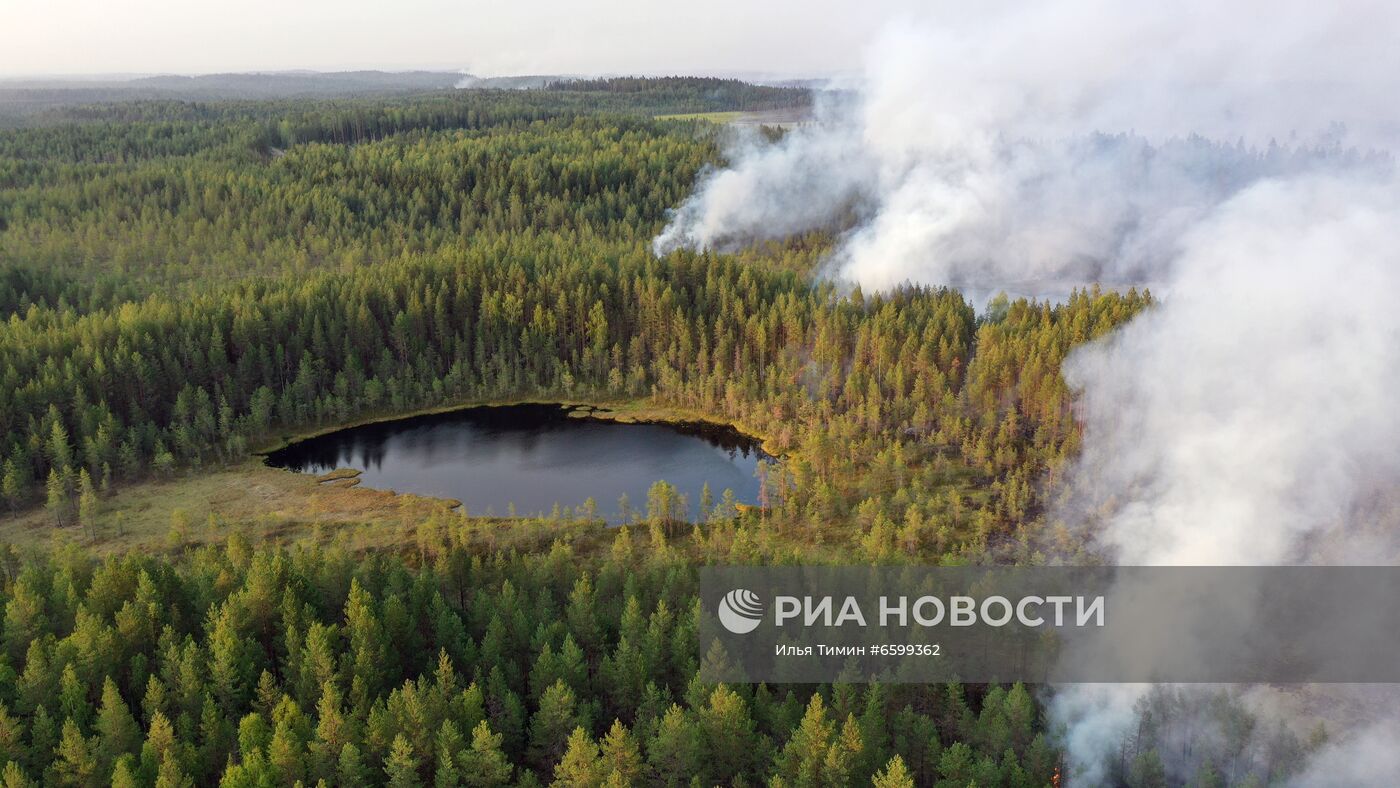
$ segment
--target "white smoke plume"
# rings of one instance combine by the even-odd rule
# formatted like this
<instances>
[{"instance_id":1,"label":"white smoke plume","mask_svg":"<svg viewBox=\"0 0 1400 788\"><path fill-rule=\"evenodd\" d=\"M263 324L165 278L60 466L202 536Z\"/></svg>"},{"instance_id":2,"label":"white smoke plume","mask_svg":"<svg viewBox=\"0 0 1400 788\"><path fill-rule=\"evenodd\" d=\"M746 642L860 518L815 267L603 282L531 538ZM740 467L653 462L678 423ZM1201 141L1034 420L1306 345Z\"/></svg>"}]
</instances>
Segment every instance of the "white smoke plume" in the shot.
<instances>
[{"instance_id":1,"label":"white smoke plume","mask_svg":"<svg viewBox=\"0 0 1400 788\"><path fill-rule=\"evenodd\" d=\"M654 250L661 255L677 248L733 248L752 241L784 237L826 224L843 213L869 202L876 186L873 173L878 164L864 148L848 120L853 108L842 96L817 95L814 113L819 127L800 127L777 144L767 145L757 129L730 129L734 167L702 171L698 192L677 209L673 219L653 243Z\"/></svg>"},{"instance_id":2,"label":"white smoke plume","mask_svg":"<svg viewBox=\"0 0 1400 788\"><path fill-rule=\"evenodd\" d=\"M899 22L871 51L858 97L821 108L817 121L772 144L738 142L728 152L729 167L707 172L654 245L658 254L680 247L724 249L822 226L840 232L827 274L880 289L908 282L958 285L976 296L997 292L1054 297L1087 284L1147 284L1165 296L1161 303L1103 341L1074 353L1065 368L1084 427L1083 449L1055 517L1091 531L1101 551L1123 564L1395 563L1400 457L1400 309L1400 186L1391 159L1399 144L1400 4L1370 0L1147 4L1088 0L939 4L928 19ZM1274 728L1345 707L1332 721L1350 722L1303 768L1296 785L1400 783L1395 717L1358 713L1331 689L1298 715L1270 689L1253 688L1246 704ZM1066 726L1073 784L1098 785L1152 692L1145 686L1085 687L1059 690L1051 712ZM1231 768L1269 762L1273 755L1243 743ZM1167 763L1173 783L1191 779L1190 763Z\"/></svg>"},{"instance_id":3,"label":"white smoke plume","mask_svg":"<svg viewBox=\"0 0 1400 788\"><path fill-rule=\"evenodd\" d=\"M1084 427L1084 446L1070 483L1073 493L1056 514L1067 522L1089 522L1100 549L1124 565L1398 564L1395 489L1400 476L1400 410L1393 405L1400 386L1400 313L1391 302L1400 286L1400 189L1392 178L1339 178L1329 175L1259 183L1221 206L1185 236L1165 302L1103 340L1072 355L1065 367ZM1069 749L1083 780L1095 785L1137 714L1145 686L1062 688L1053 709L1069 726ZM1344 749L1376 733L1364 725L1336 741ZM1334 726L1350 723L1345 715L1326 715ZM1372 693L1392 703L1395 692ZM1377 724L1394 731L1394 719Z\"/></svg>"},{"instance_id":4,"label":"white smoke plume","mask_svg":"<svg viewBox=\"0 0 1400 788\"><path fill-rule=\"evenodd\" d=\"M1327 749L1311 760L1302 774L1294 781L1295 785L1317 788L1353 788L1357 786L1379 786L1394 785L1400 766L1400 726L1393 719L1366 727L1334 746Z\"/></svg>"},{"instance_id":5,"label":"white smoke plume","mask_svg":"<svg viewBox=\"0 0 1400 788\"><path fill-rule=\"evenodd\" d=\"M1360 0L1325 7L1298 2L1213 4L1199 0L1159 7L1102 0L1062 0L1036 4L996 2L941 9L932 22L896 25L871 51L859 99L819 107L816 124L796 129L777 145L735 144L729 152L731 167L707 173L654 244L659 254L678 247L723 248L837 222L852 208L862 221L844 235L832 261L832 274L875 288L916 281L1052 295L1087 281L1121 284L1162 279L1176 238L1221 201L1262 177L1363 162L1339 147L1342 142L1369 147L1393 137L1400 111L1390 108L1400 56L1390 44L1398 11L1383 3Z\"/></svg>"},{"instance_id":6,"label":"white smoke plume","mask_svg":"<svg viewBox=\"0 0 1400 788\"><path fill-rule=\"evenodd\" d=\"M1097 535L1121 564L1271 565L1306 563L1355 564L1396 557L1376 552L1382 535L1343 530L1356 518L1376 525L1375 516L1355 518L1358 509L1387 494L1400 477L1400 313L1393 301L1400 287L1400 194L1394 180L1320 176L1259 183L1223 205L1185 236L1166 301L1100 342L1075 352L1065 364L1066 380L1081 393L1076 404L1087 438L1075 477L1095 502L1122 499ZM1078 501L1064 515L1085 507Z\"/></svg>"}]
</instances>

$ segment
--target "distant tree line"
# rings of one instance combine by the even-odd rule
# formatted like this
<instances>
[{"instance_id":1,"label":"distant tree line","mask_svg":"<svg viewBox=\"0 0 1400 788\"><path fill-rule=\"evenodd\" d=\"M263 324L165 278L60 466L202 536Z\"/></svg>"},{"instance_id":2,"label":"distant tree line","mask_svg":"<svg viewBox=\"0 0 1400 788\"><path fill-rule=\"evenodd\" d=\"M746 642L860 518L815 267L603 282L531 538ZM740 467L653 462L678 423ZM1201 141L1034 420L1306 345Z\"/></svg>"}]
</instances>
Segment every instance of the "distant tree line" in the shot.
<instances>
[{"instance_id":1,"label":"distant tree line","mask_svg":"<svg viewBox=\"0 0 1400 788\"><path fill-rule=\"evenodd\" d=\"M797 88L757 85L738 80L709 77L671 77L661 78L615 77L602 79L562 80L549 83L546 90L572 93L639 94L655 96L674 106L683 107L676 112L702 112L736 110L752 111L806 106L810 104L810 94L806 90Z\"/></svg>"}]
</instances>

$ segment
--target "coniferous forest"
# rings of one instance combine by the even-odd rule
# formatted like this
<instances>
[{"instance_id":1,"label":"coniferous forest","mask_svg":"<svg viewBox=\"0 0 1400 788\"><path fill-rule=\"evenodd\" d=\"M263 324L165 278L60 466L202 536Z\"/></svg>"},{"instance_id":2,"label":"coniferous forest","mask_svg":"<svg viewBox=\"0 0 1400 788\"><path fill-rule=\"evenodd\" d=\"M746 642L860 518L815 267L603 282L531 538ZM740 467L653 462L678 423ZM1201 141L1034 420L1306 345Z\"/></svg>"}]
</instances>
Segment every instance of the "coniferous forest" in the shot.
<instances>
[{"instance_id":1,"label":"coniferous forest","mask_svg":"<svg viewBox=\"0 0 1400 788\"><path fill-rule=\"evenodd\" d=\"M5 785L238 786L1053 785L1063 764L1036 686L707 686L697 676L695 566L711 563L1035 563L1081 549L1050 513L1080 437L1060 361L1152 304L1150 293L1082 291L1058 304L1004 298L977 305L955 290L910 286L874 295L822 281L815 270L841 228L730 252L652 254L650 242L705 168L721 160L726 128L686 114L804 107L805 92L702 79L609 79L521 91L462 91L353 99L200 102L142 101L49 109L0 131L0 576L0 780ZM296 505L258 503L286 472L262 467L255 453L291 436L448 406L515 400L628 405L738 426L779 459L765 470L761 505L671 500L666 484L620 529L568 510L547 518L481 518L406 497L388 524L305 497ZM157 515L139 505L231 472L255 482L232 492L241 514ZM1146 745L1123 752L1116 777L1129 785L1163 785L1159 754ZM1281 732L1262 783L1287 775L1307 746ZM1239 753L1213 741L1197 784L1214 786ZM336 490L346 501L380 501L371 490ZM1163 697L1158 725L1180 708ZM1216 710L1247 729L1239 707Z\"/></svg>"}]
</instances>

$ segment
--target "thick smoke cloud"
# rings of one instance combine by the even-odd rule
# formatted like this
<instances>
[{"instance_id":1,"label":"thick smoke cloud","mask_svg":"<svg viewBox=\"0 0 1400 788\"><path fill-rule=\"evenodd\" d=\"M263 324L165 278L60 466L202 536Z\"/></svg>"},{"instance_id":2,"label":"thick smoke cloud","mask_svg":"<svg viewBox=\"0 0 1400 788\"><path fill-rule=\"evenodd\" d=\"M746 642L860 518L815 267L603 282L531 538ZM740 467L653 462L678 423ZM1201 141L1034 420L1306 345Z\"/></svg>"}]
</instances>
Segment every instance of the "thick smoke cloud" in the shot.
<instances>
[{"instance_id":1,"label":"thick smoke cloud","mask_svg":"<svg viewBox=\"0 0 1400 788\"><path fill-rule=\"evenodd\" d=\"M1312 788L1352 788L1356 786L1373 786L1393 785L1400 770L1400 747L1395 746L1400 740L1400 725L1392 720L1367 727L1321 753L1308 764L1306 770L1294 781L1294 785Z\"/></svg>"},{"instance_id":2,"label":"thick smoke cloud","mask_svg":"<svg viewBox=\"0 0 1400 788\"><path fill-rule=\"evenodd\" d=\"M859 99L821 107L815 124L795 130L776 146L739 141L730 150L731 167L708 173L654 244L660 254L680 246L720 249L842 222L853 210L859 221L843 238L831 262L831 274L877 288L915 281L1051 296L1088 281L1118 284L1162 281L1180 235L1222 201L1261 178L1343 166L1368 166L1338 148L1341 143L1371 147L1398 128L1389 98L1400 57L1389 44L1398 12L1382 3L1360 1L1326 8L1301 3L1177 4L1156 8L1097 0L1066 0L1039 4L980 4L939 14L932 23L897 25L872 49Z\"/></svg>"},{"instance_id":3,"label":"thick smoke cloud","mask_svg":"<svg viewBox=\"0 0 1400 788\"><path fill-rule=\"evenodd\" d=\"M1353 551L1358 537L1380 536L1347 529L1359 509L1387 494L1400 477L1400 408L1393 407L1400 388L1400 312L1393 303L1400 284L1400 195L1392 179L1317 177L1261 182L1228 202L1186 234L1165 304L1069 358L1063 374L1079 395L1077 405L1087 440L1074 476L1088 500L1073 499L1059 514L1070 519L1118 497L1114 512L1096 530L1100 543L1123 564L1219 564L1367 563L1383 557L1369 541L1366 551Z\"/></svg>"},{"instance_id":4,"label":"thick smoke cloud","mask_svg":"<svg viewBox=\"0 0 1400 788\"><path fill-rule=\"evenodd\" d=\"M1162 302L1103 341L1072 354L1065 367L1084 427L1083 451L1052 514L1123 564L1397 563L1397 483L1400 477L1400 309L1400 183L1391 160L1400 138L1400 107L1394 82L1400 69L1400 5L1369 0L1153 4L1062 0L1033 4L960 4L915 23L901 22L872 50L857 98L823 107L814 124L791 131L779 144L739 141L729 150L730 167L706 173L655 244L659 254L678 247L725 249L820 226L840 232L826 274L869 287L888 288L906 282L960 285L976 300L994 292L1054 297L1091 283L1153 286ZM1307 765L1299 784L1376 784L1400 778L1394 717L1356 712L1375 704L1316 689L1307 715L1297 715L1273 690L1253 688L1245 704L1276 730L1339 707L1332 724L1349 724ZM1061 687L1051 710L1064 725L1076 783L1096 785L1153 692L1148 686ZM1176 781L1190 778L1193 763L1167 763Z\"/></svg>"},{"instance_id":5,"label":"thick smoke cloud","mask_svg":"<svg viewBox=\"0 0 1400 788\"><path fill-rule=\"evenodd\" d=\"M1185 236L1165 302L1103 340L1072 355L1065 366L1084 428L1084 447L1056 517L1085 530L1104 554L1127 565L1397 564L1396 482L1400 479L1400 412L1393 404L1400 385L1400 313L1391 302L1400 288L1400 190L1389 176L1341 178L1327 175L1261 182L1222 205ZM1064 687L1053 709L1068 725L1070 752L1090 785L1134 724L1145 686ZM1363 724L1336 741L1346 751L1378 734ZM1265 689L1252 694L1266 721L1279 720ZM1328 721L1335 726L1355 725L1350 709ZM1351 784L1365 784L1376 763L1370 761ZM1195 768L1189 761L1176 776L1185 780ZM1394 691L1370 694L1393 704Z\"/></svg>"},{"instance_id":6,"label":"thick smoke cloud","mask_svg":"<svg viewBox=\"0 0 1400 788\"><path fill-rule=\"evenodd\" d=\"M734 167L703 171L698 192L678 208L673 219L653 243L654 249L661 255L677 248L736 248L752 241L780 238L827 224L846 212L869 203L874 193L876 161L865 151L848 120L853 110L849 100L840 96L820 95L813 110L821 129L803 129L770 146L756 129L731 130L731 155L736 161Z\"/></svg>"}]
</instances>

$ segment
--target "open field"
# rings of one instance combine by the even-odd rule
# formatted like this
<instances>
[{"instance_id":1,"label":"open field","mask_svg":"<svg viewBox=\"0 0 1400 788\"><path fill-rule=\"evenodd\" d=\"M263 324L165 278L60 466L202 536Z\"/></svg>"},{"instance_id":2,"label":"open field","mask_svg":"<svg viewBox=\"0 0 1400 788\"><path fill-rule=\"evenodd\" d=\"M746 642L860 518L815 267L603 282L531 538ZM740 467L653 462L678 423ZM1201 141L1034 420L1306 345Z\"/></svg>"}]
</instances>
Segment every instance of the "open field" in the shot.
<instances>
[{"instance_id":1,"label":"open field","mask_svg":"<svg viewBox=\"0 0 1400 788\"><path fill-rule=\"evenodd\" d=\"M337 471L330 480L269 467L259 458L229 467L186 472L170 479L155 479L125 486L101 503L93 530L71 525L56 527L50 513L37 507L0 519L0 542L22 548L45 547L64 542L76 543L99 555L132 551L158 553L224 543L235 534L249 542L335 542L355 551L405 549L418 544L430 532L443 539L448 531L487 547L544 546L561 536L572 542L590 544L607 540L601 523L557 523L499 518L465 518L451 511L451 501L346 485L355 479Z\"/></svg>"},{"instance_id":2,"label":"open field","mask_svg":"<svg viewBox=\"0 0 1400 788\"><path fill-rule=\"evenodd\" d=\"M719 124L723 124L737 121L747 113L736 111L715 112L682 113L655 115L656 120L701 120Z\"/></svg>"},{"instance_id":3,"label":"open field","mask_svg":"<svg viewBox=\"0 0 1400 788\"><path fill-rule=\"evenodd\" d=\"M654 116L659 120L699 120L722 125L753 126L772 126L789 128L811 123L812 119L809 108L799 107L753 111L735 111L667 114Z\"/></svg>"},{"instance_id":4,"label":"open field","mask_svg":"<svg viewBox=\"0 0 1400 788\"><path fill-rule=\"evenodd\" d=\"M18 545L42 545L56 538L73 540L101 551L160 550L179 545L223 542L235 526L248 539L293 539L320 529L330 538L336 531L370 525L356 535L369 546L394 542L397 530L448 508L444 501L322 482L316 477L268 467L257 457L227 468L185 472L171 478L124 486L101 503L94 530L85 531L75 524L57 529L49 512L37 507L0 520L0 540Z\"/></svg>"}]
</instances>

